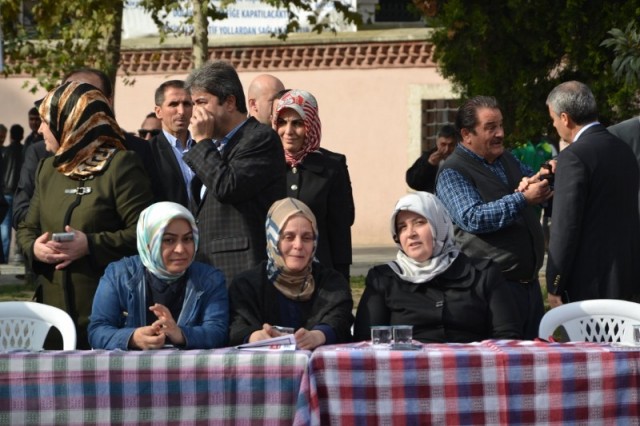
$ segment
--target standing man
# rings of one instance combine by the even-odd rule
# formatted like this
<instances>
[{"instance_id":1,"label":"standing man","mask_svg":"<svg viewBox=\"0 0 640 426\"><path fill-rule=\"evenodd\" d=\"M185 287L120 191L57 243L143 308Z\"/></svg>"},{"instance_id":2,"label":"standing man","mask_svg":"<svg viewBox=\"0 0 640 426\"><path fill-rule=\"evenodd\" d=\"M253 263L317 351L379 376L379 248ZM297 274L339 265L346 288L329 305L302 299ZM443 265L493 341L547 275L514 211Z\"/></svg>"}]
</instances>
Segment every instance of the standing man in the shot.
<instances>
[{"instance_id":1,"label":"standing man","mask_svg":"<svg viewBox=\"0 0 640 426\"><path fill-rule=\"evenodd\" d=\"M214 265L223 271L229 285L234 275L255 265L266 258L265 222L268 209L274 201L285 198L285 167L284 153L279 137L271 128L260 123L253 117L248 118L243 89L239 78L234 68L224 61L207 62L201 69L193 70L184 85L190 91L194 106L190 129L192 137L198 144L185 155L185 160L197 175L196 183L200 182L205 186L200 190L194 190L195 210L200 230L200 248L197 253L201 261Z\"/></svg>"},{"instance_id":2,"label":"standing man","mask_svg":"<svg viewBox=\"0 0 640 426\"><path fill-rule=\"evenodd\" d=\"M435 192L436 176L441 165L451 154L454 150L458 141L458 135L454 126L450 125L444 125L438 133L435 147L423 153L406 172L406 182L408 186L417 191Z\"/></svg>"},{"instance_id":3,"label":"standing man","mask_svg":"<svg viewBox=\"0 0 640 426\"><path fill-rule=\"evenodd\" d=\"M41 119L37 108L33 107L28 111L28 123L31 133L24 139L24 149L25 149L34 143L43 140L42 136L38 131L41 123Z\"/></svg>"},{"instance_id":4,"label":"standing man","mask_svg":"<svg viewBox=\"0 0 640 426\"><path fill-rule=\"evenodd\" d=\"M594 96L586 85L577 81L569 81L556 86L549 94L546 102L553 124L561 138L571 143L559 155L555 171L555 195L546 275L549 305L555 307L563 303L592 299L606 298L630 300L640 297L640 224L638 220L638 200L639 170L634 154L629 146L606 130L597 120L597 108Z\"/></svg>"},{"instance_id":5,"label":"standing man","mask_svg":"<svg viewBox=\"0 0 640 426\"><path fill-rule=\"evenodd\" d=\"M2 146L2 159L4 186L4 197L8 206L8 210L4 218L0 224L0 232L2 235L2 242L4 257L4 263L8 263L12 241L12 210L13 198L18 182L23 159L23 147L21 143L24 135L24 130L21 125L15 124L10 127L10 143L7 147Z\"/></svg>"},{"instance_id":6,"label":"standing man","mask_svg":"<svg viewBox=\"0 0 640 426\"><path fill-rule=\"evenodd\" d=\"M248 103L249 115L253 117L263 124L271 126L272 103L275 95L285 89L283 84L277 77L267 74L261 74L253 79L248 90Z\"/></svg>"},{"instance_id":7,"label":"standing man","mask_svg":"<svg viewBox=\"0 0 640 426\"><path fill-rule=\"evenodd\" d=\"M155 111L147 114L140 127L138 131L138 136L142 139L149 141L160 133L162 129L162 124L161 120L156 117Z\"/></svg>"},{"instance_id":8,"label":"standing man","mask_svg":"<svg viewBox=\"0 0 640 426\"><path fill-rule=\"evenodd\" d=\"M640 168L640 116L636 116L606 128L608 131L629 145L633 152ZM639 212L640 210L640 199L639 201Z\"/></svg>"},{"instance_id":9,"label":"standing man","mask_svg":"<svg viewBox=\"0 0 640 426\"><path fill-rule=\"evenodd\" d=\"M547 181L543 181L505 149L503 143L504 134L502 114L495 97L478 96L468 100L459 108L456 118L456 127L461 137L461 142L445 162L437 179L436 192L447 208L455 225L455 237L464 253L472 257L490 258L500 266L512 292L514 303L520 312L524 339L537 338L539 322L545 312L538 276L544 258L544 240L541 226L533 206L547 200L552 194Z\"/></svg>"},{"instance_id":10,"label":"standing man","mask_svg":"<svg viewBox=\"0 0 640 426\"><path fill-rule=\"evenodd\" d=\"M163 83L155 90L155 114L162 124L162 131L149 142L158 170L161 200L175 202L189 208L192 196L191 191L191 183L195 175L193 171L184 161L184 155L196 145L189 133L189 125L192 115L193 104L189 92L185 89L184 80L170 80Z\"/></svg>"}]
</instances>

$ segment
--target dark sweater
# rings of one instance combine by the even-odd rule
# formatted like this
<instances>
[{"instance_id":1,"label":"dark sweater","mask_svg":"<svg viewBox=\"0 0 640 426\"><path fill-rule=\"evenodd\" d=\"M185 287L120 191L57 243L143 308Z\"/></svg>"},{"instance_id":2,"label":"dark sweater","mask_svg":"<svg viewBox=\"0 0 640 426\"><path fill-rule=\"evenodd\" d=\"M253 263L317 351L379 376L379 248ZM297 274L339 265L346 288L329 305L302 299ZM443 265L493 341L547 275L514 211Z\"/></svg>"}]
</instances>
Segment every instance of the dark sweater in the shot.
<instances>
[{"instance_id":1,"label":"dark sweater","mask_svg":"<svg viewBox=\"0 0 640 426\"><path fill-rule=\"evenodd\" d=\"M370 340L370 326L379 325L413 325L413 338L422 342L466 342L479 341L490 338L521 338L520 325L515 306L512 302L508 286L495 263L486 259L471 259L460 253L458 257L446 271L431 281L417 284L402 280L388 265L380 265L371 269L367 275L365 290L358 307L355 324L354 341Z\"/></svg>"},{"instance_id":2,"label":"dark sweater","mask_svg":"<svg viewBox=\"0 0 640 426\"><path fill-rule=\"evenodd\" d=\"M312 273L315 281L315 290L310 300L306 302L293 302L299 308L296 315L285 315L289 318L296 317L298 324L286 323L282 317L282 311L279 300L281 294L267 278L265 260L255 267L237 275L233 280L229 288L230 308L231 312L230 345L237 345L243 343L248 336L255 331L262 329L264 323L275 325L291 327L303 327L308 330L312 330L315 326L322 324L330 326L336 334L336 343L342 343L351 341L350 329L353 322L353 317L352 313L353 303L349 284L343 276L335 270L323 267L320 263L313 263L313 269Z\"/></svg>"}]
</instances>

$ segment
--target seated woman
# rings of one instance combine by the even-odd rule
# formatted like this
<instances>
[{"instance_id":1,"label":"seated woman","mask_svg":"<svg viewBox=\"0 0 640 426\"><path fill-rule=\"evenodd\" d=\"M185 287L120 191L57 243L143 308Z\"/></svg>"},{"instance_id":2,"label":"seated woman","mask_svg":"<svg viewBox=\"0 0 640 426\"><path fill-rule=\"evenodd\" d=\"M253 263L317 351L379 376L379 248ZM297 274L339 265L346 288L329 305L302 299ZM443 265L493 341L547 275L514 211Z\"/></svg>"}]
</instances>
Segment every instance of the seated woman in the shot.
<instances>
[{"instance_id":1,"label":"seated woman","mask_svg":"<svg viewBox=\"0 0 640 426\"><path fill-rule=\"evenodd\" d=\"M367 275L365 289L357 311L354 334L355 341L370 340L370 326L381 325L413 325L413 338L422 342L466 342L479 341L490 338L521 338L518 316L501 272L493 261L486 259L471 259L460 252L454 241L452 223L444 206L436 196L425 192L416 192L402 197L398 202L391 217L391 227L392 237L400 249L394 262L373 267Z\"/></svg>"},{"instance_id":2,"label":"seated woman","mask_svg":"<svg viewBox=\"0 0 640 426\"><path fill-rule=\"evenodd\" d=\"M353 303L349 284L343 276L335 270L323 267L320 263L313 261L318 239L318 234L315 216L303 202L292 198L285 198L274 203L268 212L266 224L267 248L268 259L257 266L234 277L229 290L231 314L230 341L231 345L262 340L281 335L273 326L294 327L297 348L311 350L321 345L347 342L351 340L350 330L353 320L352 311Z\"/></svg>"},{"instance_id":3,"label":"seated woman","mask_svg":"<svg viewBox=\"0 0 640 426\"><path fill-rule=\"evenodd\" d=\"M206 349L224 346L227 342L228 322L228 297L224 277L221 271L211 266L194 261L198 241L198 230L192 214L180 204L169 202L159 202L142 211L137 224L137 246L139 255L125 258L109 265L99 284L94 300L89 325L89 342L94 349L158 349L168 344L183 349Z\"/></svg>"}]
</instances>

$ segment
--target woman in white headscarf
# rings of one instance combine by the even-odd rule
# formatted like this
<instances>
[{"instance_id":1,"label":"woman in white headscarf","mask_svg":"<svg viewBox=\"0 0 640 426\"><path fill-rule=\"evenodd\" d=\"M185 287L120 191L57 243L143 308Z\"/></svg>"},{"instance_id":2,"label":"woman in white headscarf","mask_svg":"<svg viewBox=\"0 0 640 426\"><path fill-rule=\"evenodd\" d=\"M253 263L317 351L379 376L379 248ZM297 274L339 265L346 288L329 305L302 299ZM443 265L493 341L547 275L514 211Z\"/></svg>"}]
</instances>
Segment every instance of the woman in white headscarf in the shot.
<instances>
[{"instance_id":1,"label":"woman in white headscarf","mask_svg":"<svg viewBox=\"0 0 640 426\"><path fill-rule=\"evenodd\" d=\"M274 203L268 213L266 222L267 252L268 260L234 277L229 290L231 310L230 344L235 345L245 342L253 342L279 336L280 332L274 326L292 327L298 348L311 350L321 345L351 341L350 329L353 321L352 311L353 303L349 284L343 276L335 270L325 267L314 259L318 240L316 218L307 205L295 198L285 198Z\"/></svg>"},{"instance_id":2,"label":"woman in white headscarf","mask_svg":"<svg viewBox=\"0 0 640 426\"><path fill-rule=\"evenodd\" d=\"M221 271L212 266L194 261L198 243L198 229L191 213L182 205L171 202L160 202L150 206L141 213L137 225L137 244L139 255L125 258L110 264L100 282L94 299L89 328L89 340L93 349L158 349L168 345L183 349L207 349L225 346L227 341L228 325L228 299L224 276Z\"/></svg>"},{"instance_id":3,"label":"woman in white headscarf","mask_svg":"<svg viewBox=\"0 0 640 426\"><path fill-rule=\"evenodd\" d=\"M470 342L493 338L521 338L518 316L499 268L491 260L469 258L460 252L454 241L453 227L447 211L438 198L431 193L417 192L402 197L397 203L391 217L391 234L399 249L395 260L371 269L366 277L366 287L357 311L354 334L356 342L370 339L370 326L383 325L413 325L413 339L423 342Z\"/></svg>"}]
</instances>

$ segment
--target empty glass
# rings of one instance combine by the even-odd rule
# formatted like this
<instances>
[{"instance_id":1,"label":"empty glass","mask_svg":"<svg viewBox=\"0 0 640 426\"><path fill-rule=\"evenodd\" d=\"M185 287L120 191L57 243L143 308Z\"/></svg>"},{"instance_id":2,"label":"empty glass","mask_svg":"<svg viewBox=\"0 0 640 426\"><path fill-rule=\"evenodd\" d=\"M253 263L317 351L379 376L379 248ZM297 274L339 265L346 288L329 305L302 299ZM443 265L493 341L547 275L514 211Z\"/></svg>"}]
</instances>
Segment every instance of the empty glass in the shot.
<instances>
[{"instance_id":1,"label":"empty glass","mask_svg":"<svg viewBox=\"0 0 640 426\"><path fill-rule=\"evenodd\" d=\"M392 335L392 330L390 326L370 326L371 332L371 340L373 346L382 347L388 347L391 345Z\"/></svg>"},{"instance_id":2,"label":"empty glass","mask_svg":"<svg viewBox=\"0 0 640 426\"><path fill-rule=\"evenodd\" d=\"M635 324L632 326L633 336L633 341L635 346L640 346L640 324Z\"/></svg>"},{"instance_id":3,"label":"empty glass","mask_svg":"<svg viewBox=\"0 0 640 426\"><path fill-rule=\"evenodd\" d=\"M412 342L412 325L397 325L393 327L393 336L394 346L411 346Z\"/></svg>"}]
</instances>

